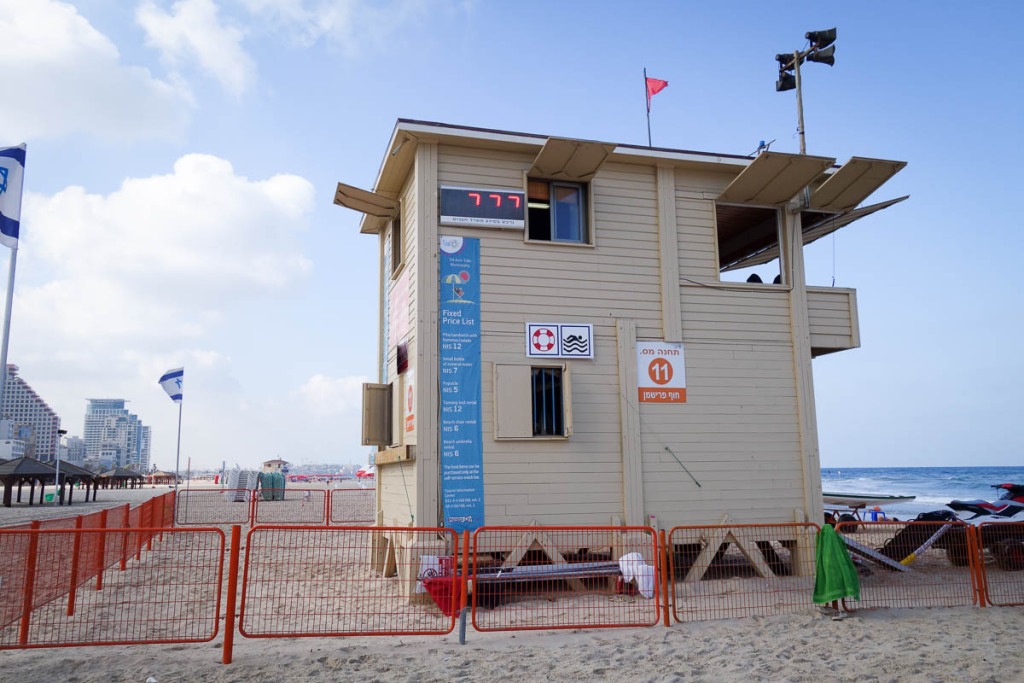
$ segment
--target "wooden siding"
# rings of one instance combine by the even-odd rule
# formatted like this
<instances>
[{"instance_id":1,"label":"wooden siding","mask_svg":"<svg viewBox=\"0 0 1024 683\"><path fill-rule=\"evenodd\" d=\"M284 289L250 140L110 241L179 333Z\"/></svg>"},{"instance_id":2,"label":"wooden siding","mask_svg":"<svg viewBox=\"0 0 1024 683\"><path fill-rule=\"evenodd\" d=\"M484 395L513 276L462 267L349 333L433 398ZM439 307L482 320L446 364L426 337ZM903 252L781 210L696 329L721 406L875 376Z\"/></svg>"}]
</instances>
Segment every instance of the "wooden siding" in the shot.
<instances>
[{"instance_id":1,"label":"wooden siding","mask_svg":"<svg viewBox=\"0 0 1024 683\"><path fill-rule=\"evenodd\" d=\"M636 404L636 393L620 391L622 363L636 363L631 353L619 352L617 326L625 320L640 341L664 339L666 291L660 258L665 256L659 229L659 186L656 166L609 161L591 182L593 247L524 241L524 231L415 226L415 215L426 215L411 193L431 191L424 182L411 180L402 196L406 240L437 233L481 239L482 404L486 524L605 524L625 516L622 422L630 404L637 405L640 461L631 463L644 499L643 515L656 515L660 526L717 522L726 514L738 522L793 521L793 510L806 505L789 291L776 288L718 286L713 200L733 176L675 168L670 202L666 200L670 182L662 170L660 211L674 210L678 264L678 291L688 397L687 404ZM525 363L526 322L574 322L594 324L595 360L571 360L573 433L570 439L494 440L494 363ZM437 185L521 189L534 154L443 145L437 147ZM380 483L387 523L408 523L406 491L397 466L384 466ZM416 486L436 496L436 473L427 476L423 460L402 464L414 510ZM436 301L420 301L413 286L409 296L419 324L436 332ZM406 243L406 268L421 268L412 254L436 255L436 244ZM418 396L436 388L435 370L417 367ZM430 412L423 401L418 406L418 429ZM671 453L702 483L697 487ZM421 286L426 274L416 270Z\"/></svg>"},{"instance_id":2,"label":"wooden siding","mask_svg":"<svg viewBox=\"0 0 1024 683\"><path fill-rule=\"evenodd\" d=\"M856 304L855 290L842 288L807 287L808 312L812 349L816 355L825 352L855 348L860 346Z\"/></svg>"}]
</instances>

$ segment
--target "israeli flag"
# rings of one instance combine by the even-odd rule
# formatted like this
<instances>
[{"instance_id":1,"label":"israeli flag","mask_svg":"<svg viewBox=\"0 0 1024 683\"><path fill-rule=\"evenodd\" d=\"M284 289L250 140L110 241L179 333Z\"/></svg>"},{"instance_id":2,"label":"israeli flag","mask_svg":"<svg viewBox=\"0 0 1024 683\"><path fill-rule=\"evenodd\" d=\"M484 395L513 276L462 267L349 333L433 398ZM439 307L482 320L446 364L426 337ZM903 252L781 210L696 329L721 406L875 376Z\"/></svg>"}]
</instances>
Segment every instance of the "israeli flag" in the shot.
<instances>
[{"instance_id":1,"label":"israeli flag","mask_svg":"<svg viewBox=\"0 0 1024 683\"><path fill-rule=\"evenodd\" d=\"M23 180L26 155L26 144L15 147L0 148L0 244L13 249L17 247L19 235Z\"/></svg>"},{"instance_id":2,"label":"israeli flag","mask_svg":"<svg viewBox=\"0 0 1024 683\"><path fill-rule=\"evenodd\" d=\"M159 383L172 400L177 403L182 402L183 368L177 368L168 371L160 378Z\"/></svg>"}]
</instances>

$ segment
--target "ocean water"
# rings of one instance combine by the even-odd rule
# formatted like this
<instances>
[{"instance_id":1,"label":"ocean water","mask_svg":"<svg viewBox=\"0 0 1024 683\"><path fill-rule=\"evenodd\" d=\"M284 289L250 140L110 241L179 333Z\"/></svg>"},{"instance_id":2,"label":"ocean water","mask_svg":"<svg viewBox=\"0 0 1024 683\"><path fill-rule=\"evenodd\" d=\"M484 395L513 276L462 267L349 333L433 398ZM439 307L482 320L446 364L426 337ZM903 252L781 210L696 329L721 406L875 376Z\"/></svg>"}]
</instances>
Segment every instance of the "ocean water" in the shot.
<instances>
[{"instance_id":1,"label":"ocean water","mask_svg":"<svg viewBox=\"0 0 1024 683\"><path fill-rule=\"evenodd\" d=\"M917 498L913 502L883 506L882 510L891 518L911 519L921 512L946 509L945 504L954 499L964 500L981 499L991 501L1003 494L990 486L1005 483L1024 484L1024 467L892 467L888 468L822 468L822 487L825 492L872 493L891 495L913 495Z\"/></svg>"}]
</instances>

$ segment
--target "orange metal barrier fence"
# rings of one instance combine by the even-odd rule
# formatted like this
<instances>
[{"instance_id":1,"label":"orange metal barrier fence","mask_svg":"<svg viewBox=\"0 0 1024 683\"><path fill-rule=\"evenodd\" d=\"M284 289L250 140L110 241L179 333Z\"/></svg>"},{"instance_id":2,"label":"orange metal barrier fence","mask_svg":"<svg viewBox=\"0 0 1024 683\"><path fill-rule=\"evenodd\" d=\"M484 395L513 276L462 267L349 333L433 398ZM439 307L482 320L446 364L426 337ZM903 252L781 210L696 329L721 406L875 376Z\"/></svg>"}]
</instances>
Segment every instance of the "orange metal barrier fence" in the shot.
<instances>
[{"instance_id":1,"label":"orange metal barrier fence","mask_svg":"<svg viewBox=\"0 0 1024 683\"><path fill-rule=\"evenodd\" d=\"M223 533L215 529L178 530L140 525L165 520L166 498L160 496L133 509L120 507L73 518L32 523L30 529L0 529L0 649L7 648L159 642L192 642L212 640L217 631L224 544Z\"/></svg>"},{"instance_id":2,"label":"orange metal barrier fence","mask_svg":"<svg viewBox=\"0 0 1024 683\"><path fill-rule=\"evenodd\" d=\"M662 591L659 544L654 530L648 527L481 527L473 535L472 566L472 623L477 630L487 631L642 626L650 626L659 622Z\"/></svg>"},{"instance_id":3,"label":"orange metal barrier fence","mask_svg":"<svg viewBox=\"0 0 1024 683\"><path fill-rule=\"evenodd\" d=\"M376 519L376 489L371 487L366 489L334 489L330 491L329 500L329 524L358 525L373 524Z\"/></svg>"},{"instance_id":4,"label":"orange metal barrier fence","mask_svg":"<svg viewBox=\"0 0 1024 683\"><path fill-rule=\"evenodd\" d=\"M948 607L980 604L977 571L978 560L974 544L970 540L974 530L962 521L879 521L875 522L842 522L835 527L845 541L860 575L860 602L846 601L851 608Z\"/></svg>"},{"instance_id":5,"label":"orange metal barrier fence","mask_svg":"<svg viewBox=\"0 0 1024 683\"><path fill-rule=\"evenodd\" d=\"M818 526L808 523L798 524L771 524L674 527L669 533L667 545L672 611L676 622L778 614L811 609L815 575L814 551Z\"/></svg>"},{"instance_id":6,"label":"orange metal barrier fence","mask_svg":"<svg viewBox=\"0 0 1024 683\"><path fill-rule=\"evenodd\" d=\"M1017 606L1024 605L1024 523L1016 522L984 522L974 529L975 535L974 546L978 557L979 577L985 602L990 605L999 606Z\"/></svg>"},{"instance_id":7,"label":"orange metal barrier fence","mask_svg":"<svg viewBox=\"0 0 1024 683\"><path fill-rule=\"evenodd\" d=\"M248 489L180 489L176 506L176 524L181 525L206 525L249 524L251 517L252 492Z\"/></svg>"},{"instance_id":8,"label":"orange metal barrier fence","mask_svg":"<svg viewBox=\"0 0 1024 683\"><path fill-rule=\"evenodd\" d=\"M246 541L238 632L249 638L361 635L440 635L453 631L462 581L455 558L459 557L458 539L451 529L433 528L259 526L249 530Z\"/></svg>"},{"instance_id":9,"label":"orange metal barrier fence","mask_svg":"<svg viewBox=\"0 0 1024 683\"><path fill-rule=\"evenodd\" d=\"M285 525L306 524L327 525L327 491L322 489L287 489L261 489L254 494L253 517L252 524Z\"/></svg>"}]
</instances>

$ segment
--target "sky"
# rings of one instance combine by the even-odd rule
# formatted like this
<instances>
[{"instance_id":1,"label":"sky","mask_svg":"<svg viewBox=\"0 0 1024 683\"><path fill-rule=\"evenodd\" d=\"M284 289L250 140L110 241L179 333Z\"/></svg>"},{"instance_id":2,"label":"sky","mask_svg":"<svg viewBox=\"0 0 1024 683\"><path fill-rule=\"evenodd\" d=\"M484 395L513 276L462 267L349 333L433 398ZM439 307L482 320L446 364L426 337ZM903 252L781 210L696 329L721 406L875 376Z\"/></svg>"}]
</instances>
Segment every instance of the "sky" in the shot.
<instances>
[{"instance_id":1,"label":"sky","mask_svg":"<svg viewBox=\"0 0 1024 683\"><path fill-rule=\"evenodd\" d=\"M1024 244L1017 198L1022 176L1015 161L1023 145L1021 58L1016 40L994 29L1024 21L1024 5L1012 2L588 2L379 0L0 0L0 62L3 66L0 145L29 144L9 360L60 416L70 435L81 435L86 398L121 398L153 430L152 463L174 467L178 411L156 383L166 369L185 366L181 467L251 466L277 455L294 463L365 463L369 449L360 445L360 388L376 367L377 241L358 232L359 214L331 204L337 181L371 189L396 119L405 118L634 144L647 142L642 72L670 83L652 102L651 127L655 146L736 154L751 154L764 139L774 151L798 153L795 92L776 93L777 53L803 49L805 31L838 27L835 67L810 63L803 70L807 151L843 161L854 155L908 161L908 166L868 201L912 197L805 249L809 284L856 287L862 347L813 361L821 463L824 467L1019 465L1023 454L1024 285L1017 273Z\"/></svg>"}]
</instances>

